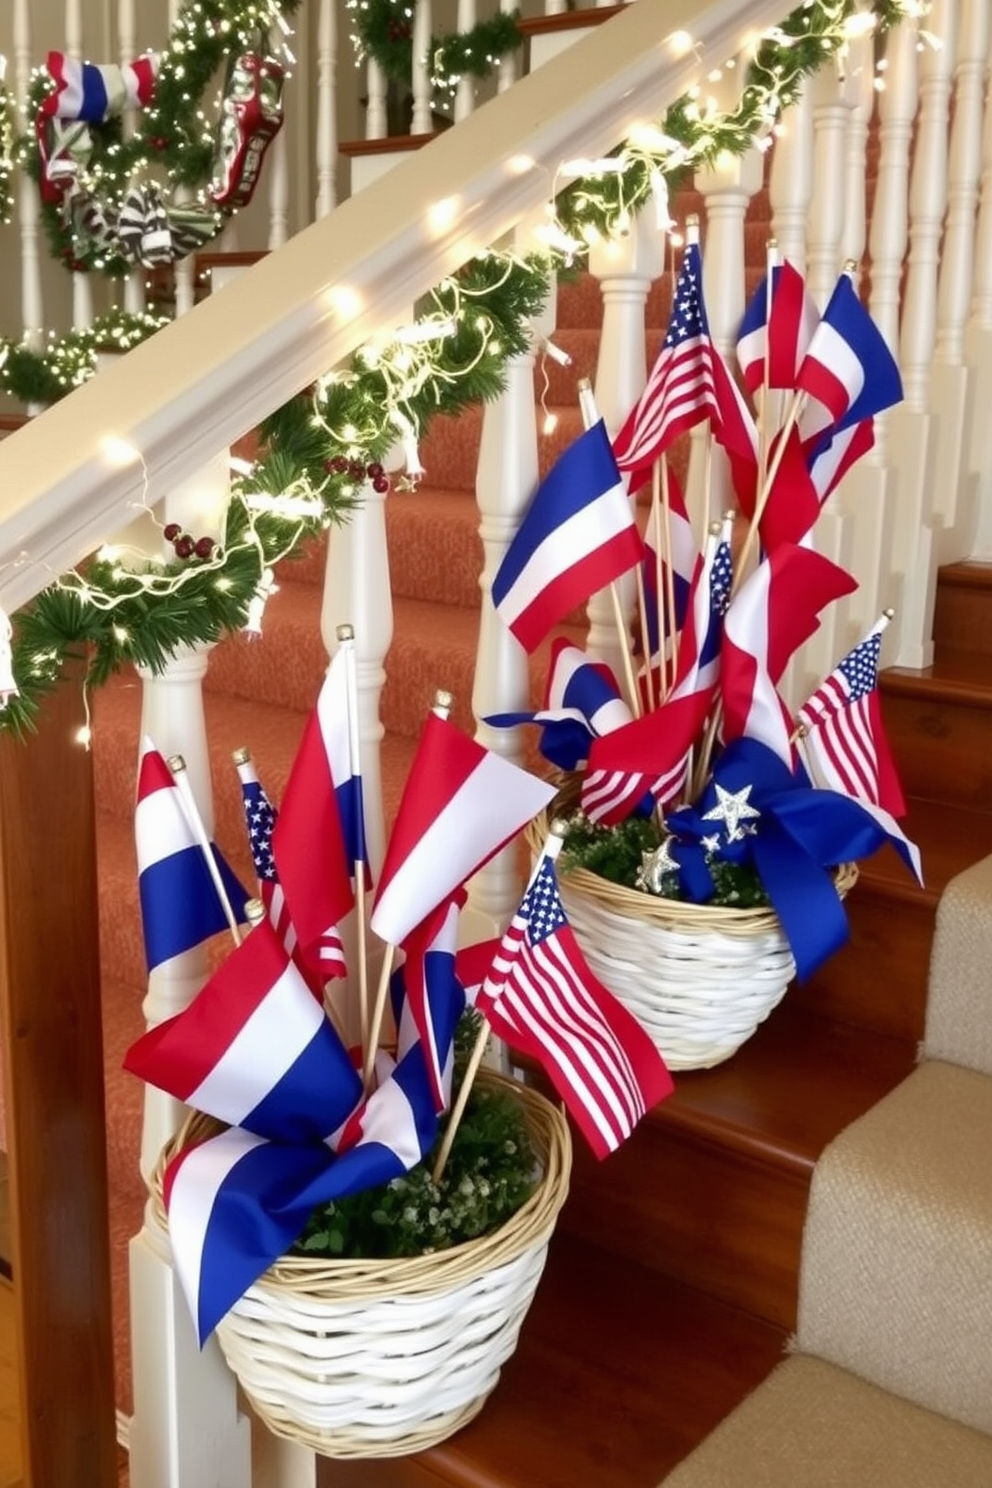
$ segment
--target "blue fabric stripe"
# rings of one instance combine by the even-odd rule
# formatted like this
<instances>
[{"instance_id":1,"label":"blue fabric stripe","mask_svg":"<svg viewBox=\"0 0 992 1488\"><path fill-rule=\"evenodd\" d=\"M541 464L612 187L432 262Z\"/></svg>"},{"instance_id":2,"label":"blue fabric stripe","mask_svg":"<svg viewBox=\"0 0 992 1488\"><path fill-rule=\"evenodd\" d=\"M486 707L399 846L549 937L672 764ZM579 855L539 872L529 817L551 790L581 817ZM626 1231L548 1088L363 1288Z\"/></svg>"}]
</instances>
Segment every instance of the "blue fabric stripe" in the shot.
<instances>
[{"instance_id":1,"label":"blue fabric stripe","mask_svg":"<svg viewBox=\"0 0 992 1488\"><path fill-rule=\"evenodd\" d=\"M148 970L190 949L227 927L227 920L200 849L192 846L148 866L139 876L139 890ZM243 922L247 894L215 846L213 852L236 916Z\"/></svg>"},{"instance_id":2,"label":"blue fabric stripe","mask_svg":"<svg viewBox=\"0 0 992 1488\"><path fill-rule=\"evenodd\" d=\"M492 596L494 604L498 606L509 592L540 545L571 517L593 503L618 483L621 479L603 421L599 421L564 451L539 487L493 581Z\"/></svg>"},{"instance_id":3,"label":"blue fabric stripe","mask_svg":"<svg viewBox=\"0 0 992 1488\"><path fill-rule=\"evenodd\" d=\"M362 1093L362 1083L340 1038L329 1022L325 1021L316 1031L310 1042L293 1063L279 1078L274 1087L240 1123L244 1129L276 1141L295 1143L320 1142L336 1130L354 1108Z\"/></svg>"}]
</instances>

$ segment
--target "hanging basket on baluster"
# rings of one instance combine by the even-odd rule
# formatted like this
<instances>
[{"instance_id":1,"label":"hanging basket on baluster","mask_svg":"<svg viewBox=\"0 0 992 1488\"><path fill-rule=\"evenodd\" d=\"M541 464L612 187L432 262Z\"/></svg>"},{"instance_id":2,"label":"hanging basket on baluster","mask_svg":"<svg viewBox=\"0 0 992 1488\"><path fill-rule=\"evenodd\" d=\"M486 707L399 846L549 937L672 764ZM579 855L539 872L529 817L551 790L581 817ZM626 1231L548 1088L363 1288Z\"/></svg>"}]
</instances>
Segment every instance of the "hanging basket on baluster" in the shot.
<instances>
[{"instance_id":1,"label":"hanging basket on baluster","mask_svg":"<svg viewBox=\"0 0 992 1488\"><path fill-rule=\"evenodd\" d=\"M587 868L560 862L560 894L574 933L594 974L642 1024L672 1071L713 1067L731 1057L781 1001L796 972L795 960L778 918L771 907L740 908L670 899L610 881ZM527 833L533 855L539 852L554 814L568 816L577 806L581 781L576 777L567 779L547 816L537 818ZM857 866L850 862L835 870L835 888L843 898L857 881Z\"/></svg>"},{"instance_id":2,"label":"hanging basket on baluster","mask_svg":"<svg viewBox=\"0 0 992 1488\"><path fill-rule=\"evenodd\" d=\"M394 1457L424 1450L451 1435L478 1414L512 1352L541 1275L557 1214L567 1195L571 1158L570 1136L563 1113L537 1092L482 1070L477 1084L509 1088L522 1107L541 1176L528 1200L496 1232L446 1250L410 1258L357 1260L286 1256L250 1287L216 1328L221 1350L257 1415L277 1435L334 1458ZM150 1186L158 1222L167 1225L161 1188L165 1167L179 1152L223 1129L217 1121L194 1112L161 1157Z\"/></svg>"}]
</instances>

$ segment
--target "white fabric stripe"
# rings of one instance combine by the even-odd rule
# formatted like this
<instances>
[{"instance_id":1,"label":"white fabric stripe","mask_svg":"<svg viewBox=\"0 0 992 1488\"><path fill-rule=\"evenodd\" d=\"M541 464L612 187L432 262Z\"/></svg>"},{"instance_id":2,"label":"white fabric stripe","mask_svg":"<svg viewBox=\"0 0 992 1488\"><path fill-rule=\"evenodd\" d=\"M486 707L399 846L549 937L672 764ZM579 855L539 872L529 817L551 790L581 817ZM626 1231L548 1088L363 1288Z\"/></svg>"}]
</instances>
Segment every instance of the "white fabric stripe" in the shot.
<instances>
[{"instance_id":1,"label":"white fabric stripe","mask_svg":"<svg viewBox=\"0 0 992 1488\"><path fill-rule=\"evenodd\" d=\"M445 879L452 888L462 883L477 867L480 843L497 844L513 833L515 823L529 822L551 801L556 787L510 765L500 757L487 752L434 819L428 831L415 843L401 867L381 890L369 925L386 943L397 943L435 907L443 895L438 893L438 862L445 864Z\"/></svg>"},{"instance_id":2,"label":"white fabric stripe","mask_svg":"<svg viewBox=\"0 0 992 1488\"><path fill-rule=\"evenodd\" d=\"M543 995L533 1003L537 1016L553 1029L566 1031L568 1046L585 1067L593 1085L598 1087L614 1112L618 1122L634 1122L642 1112L637 1084L625 1055L600 1015L555 935L532 948L530 959L531 974L529 990L532 999L538 987ZM519 976L514 985L521 985Z\"/></svg>"},{"instance_id":3,"label":"white fabric stripe","mask_svg":"<svg viewBox=\"0 0 992 1488\"><path fill-rule=\"evenodd\" d=\"M168 1216L170 1237L175 1263L192 1318L198 1320L201 1261L212 1211L221 1187L236 1164L264 1140L239 1128L232 1128L187 1153L177 1173L171 1191Z\"/></svg>"},{"instance_id":4,"label":"white fabric stripe","mask_svg":"<svg viewBox=\"0 0 992 1488\"><path fill-rule=\"evenodd\" d=\"M248 1019L197 1089L188 1098L187 1103L197 1109L206 1110L232 1125L237 1125L260 1103L300 1056L316 1034L324 1018L323 1011L307 988L302 986L296 969L288 966Z\"/></svg>"},{"instance_id":5,"label":"white fabric stripe","mask_svg":"<svg viewBox=\"0 0 992 1488\"><path fill-rule=\"evenodd\" d=\"M864 388L864 367L850 345L829 322L821 320L811 341L808 353L818 362L828 368L833 376L841 382L847 392L848 407L855 402Z\"/></svg>"},{"instance_id":6,"label":"white fabric stripe","mask_svg":"<svg viewBox=\"0 0 992 1488\"><path fill-rule=\"evenodd\" d=\"M380 1084L362 1116L362 1134L356 1146L378 1141L393 1151L406 1169L412 1168L422 1156L418 1139L414 1112L403 1090L395 1080Z\"/></svg>"},{"instance_id":7,"label":"white fabric stripe","mask_svg":"<svg viewBox=\"0 0 992 1488\"><path fill-rule=\"evenodd\" d=\"M135 835L138 857L138 872L187 848L198 845L175 787L163 786L137 802L135 810Z\"/></svg>"},{"instance_id":8,"label":"white fabric stripe","mask_svg":"<svg viewBox=\"0 0 992 1488\"><path fill-rule=\"evenodd\" d=\"M563 1038L546 1036L548 1025L561 1027L563 995L559 985L560 974L547 957L535 950L529 965L511 976L505 996L510 997L515 1015L523 1027L531 1031L541 1044L552 1046L555 1059L573 1091L589 1114L604 1139L612 1147L629 1134L632 1124L617 1094L595 1062L582 1035ZM602 1099L595 1098L597 1088Z\"/></svg>"},{"instance_id":9,"label":"white fabric stripe","mask_svg":"<svg viewBox=\"0 0 992 1488\"><path fill-rule=\"evenodd\" d=\"M631 524L629 500L622 482L580 510L549 534L533 553L497 609L508 627L558 578L565 568L577 564L627 530ZM569 564L563 564L563 555L568 556Z\"/></svg>"}]
</instances>

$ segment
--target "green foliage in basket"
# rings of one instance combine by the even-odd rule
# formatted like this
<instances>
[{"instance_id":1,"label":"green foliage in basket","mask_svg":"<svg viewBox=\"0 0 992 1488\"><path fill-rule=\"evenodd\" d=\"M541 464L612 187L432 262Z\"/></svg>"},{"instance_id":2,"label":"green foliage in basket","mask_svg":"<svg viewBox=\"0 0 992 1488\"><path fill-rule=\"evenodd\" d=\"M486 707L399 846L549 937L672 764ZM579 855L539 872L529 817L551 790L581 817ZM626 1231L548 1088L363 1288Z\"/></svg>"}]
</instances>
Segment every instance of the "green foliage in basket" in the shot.
<instances>
[{"instance_id":1,"label":"green foliage in basket","mask_svg":"<svg viewBox=\"0 0 992 1488\"><path fill-rule=\"evenodd\" d=\"M523 1113L510 1090L476 1083L461 1121L440 1183L432 1182L433 1158L447 1122L442 1120L435 1149L415 1169L388 1184L319 1206L291 1253L297 1255L354 1259L416 1256L442 1250L493 1232L513 1216L534 1190L536 1164ZM478 1025L474 1013L461 1020L458 1050L465 1045L464 1031ZM455 1094L462 1066L456 1052Z\"/></svg>"},{"instance_id":2,"label":"green foliage in basket","mask_svg":"<svg viewBox=\"0 0 992 1488\"><path fill-rule=\"evenodd\" d=\"M640 878L643 857L659 847L661 838L655 818L647 816L633 816L614 826L593 823L580 813L570 819L560 862L564 875L571 869L583 868L611 882L628 887L647 890ZM714 858L708 861L715 885L715 893L710 903L716 906L746 909L766 906L770 901L755 870L749 866ZM663 875L661 886L664 898L683 899L676 873Z\"/></svg>"}]
</instances>

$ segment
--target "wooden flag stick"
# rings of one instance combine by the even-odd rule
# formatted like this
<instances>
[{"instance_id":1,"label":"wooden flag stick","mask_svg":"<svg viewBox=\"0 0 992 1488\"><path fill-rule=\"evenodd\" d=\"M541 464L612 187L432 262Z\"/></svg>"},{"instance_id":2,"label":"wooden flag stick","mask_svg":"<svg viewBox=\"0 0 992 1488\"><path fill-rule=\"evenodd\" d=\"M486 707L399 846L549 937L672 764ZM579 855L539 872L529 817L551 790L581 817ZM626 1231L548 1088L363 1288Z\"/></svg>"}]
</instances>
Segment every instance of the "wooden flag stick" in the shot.
<instances>
[{"instance_id":1,"label":"wooden flag stick","mask_svg":"<svg viewBox=\"0 0 992 1488\"><path fill-rule=\"evenodd\" d=\"M662 666L665 677L665 696L674 685L677 668L677 660L675 640L677 629L675 594L669 471L667 455L663 454L661 458L661 495L664 530L664 549L667 555L665 578L665 606L667 613L667 625L664 633L670 640L669 655L663 654Z\"/></svg>"},{"instance_id":2,"label":"wooden flag stick","mask_svg":"<svg viewBox=\"0 0 992 1488\"><path fill-rule=\"evenodd\" d=\"M646 611L647 605L643 566L639 566L636 572L637 596L640 619L641 646L644 659L644 674L645 694L648 711L652 711L655 706L649 630Z\"/></svg>"},{"instance_id":3,"label":"wooden flag stick","mask_svg":"<svg viewBox=\"0 0 992 1488\"><path fill-rule=\"evenodd\" d=\"M189 781L186 764L182 755L178 754L169 757L168 764L177 785L191 827L196 838L226 918L236 947L241 945L242 941L239 925L229 898Z\"/></svg>"},{"instance_id":4,"label":"wooden flag stick","mask_svg":"<svg viewBox=\"0 0 992 1488\"><path fill-rule=\"evenodd\" d=\"M395 946L388 942L384 948L384 956L372 1014L368 1043L365 1049L362 1075L364 1087L367 1093L370 1091L375 1058L381 1033L389 984L395 956Z\"/></svg>"},{"instance_id":5,"label":"wooden flag stick","mask_svg":"<svg viewBox=\"0 0 992 1488\"><path fill-rule=\"evenodd\" d=\"M662 522L661 499L661 465L657 460L652 467L652 494L650 520L654 543L655 565L656 621L659 655L659 703L663 703L667 696L668 683L667 674L667 658L665 652L666 631L665 616L663 545L665 541Z\"/></svg>"},{"instance_id":6,"label":"wooden flag stick","mask_svg":"<svg viewBox=\"0 0 992 1488\"><path fill-rule=\"evenodd\" d=\"M483 1059L490 1032L490 1025L483 1015L477 1037L464 1072L456 1101L451 1113L432 1171L432 1180L435 1185L439 1183L448 1160L458 1127L462 1119L476 1075Z\"/></svg>"},{"instance_id":7,"label":"wooden flag stick","mask_svg":"<svg viewBox=\"0 0 992 1488\"><path fill-rule=\"evenodd\" d=\"M359 995L359 1014L363 1064L368 1057L370 1025L368 988L365 865L363 861L355 863L355 905ZM339 646L344 655L350 764L352 775L362 780L357 705L357 685L354 648L354 629L349 623L337 626L336 635ZM358 794L358 810L364 811L361 793ZM364 852L364 820L361 825L361 841Z\"/></svg>"}]
</instances>

